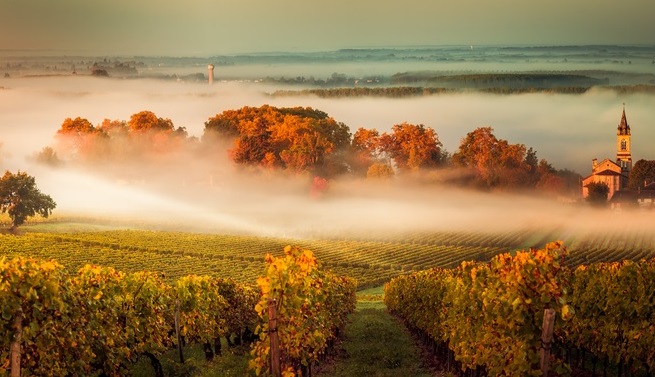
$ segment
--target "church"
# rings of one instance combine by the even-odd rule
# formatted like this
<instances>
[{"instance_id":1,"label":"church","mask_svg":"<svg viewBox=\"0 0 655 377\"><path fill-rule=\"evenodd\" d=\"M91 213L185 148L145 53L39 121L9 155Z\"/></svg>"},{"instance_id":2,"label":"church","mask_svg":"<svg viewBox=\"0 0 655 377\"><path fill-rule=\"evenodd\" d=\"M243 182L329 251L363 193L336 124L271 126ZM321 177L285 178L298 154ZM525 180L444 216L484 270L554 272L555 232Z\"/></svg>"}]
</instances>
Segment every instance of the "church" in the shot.
<instances>
[{"instance_id":1,"label":"church","mask_svg":"<svg viewBox=\"0 0 655 377\"><path fill-rule=\"evenodd\" d=\"M631 143L631 134L630 127L627 121L624 106L620 122L617 128L616 155L615 161L607 158L600 162L596 158L592 162L592 174L582 180L582 196L586 199L589 194L587 185L591 183L604 183L609 187L608 200L612 199L616 193L627 188L629 175L632 168Z\"/></svg>"}]
</instances>

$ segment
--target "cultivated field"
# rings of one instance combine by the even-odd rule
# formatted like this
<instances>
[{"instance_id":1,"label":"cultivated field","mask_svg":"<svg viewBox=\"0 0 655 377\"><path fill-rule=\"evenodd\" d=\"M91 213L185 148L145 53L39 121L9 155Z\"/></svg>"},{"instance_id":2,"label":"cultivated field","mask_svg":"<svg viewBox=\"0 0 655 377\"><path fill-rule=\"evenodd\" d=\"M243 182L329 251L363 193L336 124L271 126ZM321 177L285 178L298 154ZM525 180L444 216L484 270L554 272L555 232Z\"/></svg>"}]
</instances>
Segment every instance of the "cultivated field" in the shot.
<instances>
[{"instance_id":1,"label":"cultivated field","mask_svg":"<svg viewBox=\"0 0 655 377\"><path fill-rule=\"evenodd\" d=\"M352 276L358 280L360 289L381 285L393 277L409 272L436 267L453 268L465 260L486 261L496 254L542 246L547 242L561 239L571 252L567 262L571 267L603 261L635 260L655 258L655 234L642 231L591 232L575 235L568 235L556 230L528 229L494 233L445 232L364 234L316 235L314 239L298 239L232 235L122 229L112 230L95 224L59 221L42 223L21 227L21 235L0 234L0 255L12 256L21 255L46 259L53 258L68 268L75 270L88 263L114 267L127 272L146 270L161 272L166 280L173 280L189 274L208 275L234 279L239 282L253 284L264 268L264 257L268 253L278 256L286 245L293 245L312 250L325 267L340 275Z\"/></svg>"}]
</instances>

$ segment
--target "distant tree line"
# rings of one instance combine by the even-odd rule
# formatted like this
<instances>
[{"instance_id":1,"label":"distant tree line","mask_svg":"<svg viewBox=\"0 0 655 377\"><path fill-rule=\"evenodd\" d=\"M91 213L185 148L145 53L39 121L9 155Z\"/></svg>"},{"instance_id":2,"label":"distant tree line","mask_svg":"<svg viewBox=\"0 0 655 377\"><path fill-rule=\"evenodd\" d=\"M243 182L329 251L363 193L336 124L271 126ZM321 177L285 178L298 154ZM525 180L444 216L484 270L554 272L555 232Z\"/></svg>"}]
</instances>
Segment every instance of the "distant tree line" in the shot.
<instances>
[{"instance_id":1,"label":"distant tree line","mask_svg":"<svg viewBox=\"0 0 655 377\"><path fill-rule=\"evenodd\" d=\"M316 89L307 89L295 91L291 90L281 90L275 91L272 95L273 97L314 95L323 98L363 97L390 97L395 98L402 97L454 93L455 89L440 88L400 86L394 86L392 87L366 87L344 88Z\"/></svg>"},{"instance_id":2,"label":"distant tree line","mask_svg":"<svg viewBox=\"0 0 655 377\"><path fill-rule=\"evenodd\" d=\"M416 86L391 86L389 87L353 87L305 89L301 90L277 90L270 95L273 97L279 97L302 96L313 95L322 98L372 97L381 97L394 98L435 95L440 94L462 93L472 90L463 88L428 87ZM569 87L557 87L549 88L527 87L522 88L508 87L493 87L474 89L478 92L507 95L512 94L540 93L555 94L584 94L592 88L590 87L579 87L571 86Z\"/></svg>"},{"instance_id":3,"label":"distant tree line","mask_svg":"<svg viewBox=\"0 0 655 377\"><path fill-rule=\"evenodd\" d=\"M536 151L522 144L513 144L494 135L492 127L482 127L469 132L452 155L445 150L435 130L422 124L401 123L392 126L390 132L381 133L377 130L360 128L353 134L347 125L332 118L322 111L307 107L281 108L265 105L225 111L209 118L205 123L201 139L189 137L184 127L175 127L170 119L161 118L149 111L142 111L131 116L129 121L105 120L96 127L84 118L66 118L57 132L55 147L45 147L36 157L38 161L56 166L64 164L85 164L96 169L106 165L126 166L135 161L165 168L200 160L209 164L217 158L226 156L234 165L253 169L283 171L293 174L307 174L329 178L347 176L402 180L424 175L449 184L497 190L519 190L532 189L556 195L577 193L580 176L572 171L555 169L546 160L538 158Z\"/></svg>"},{"instance_id":4,"label":"distant tree line","mask_svg":"<svg viewBox=\"0 0 655 377\"><path fill-rule=\"evenodd\" d=\"M334 73L326 79L315 78L314 76L306 77L302 76L290 77L267 77L262 80L262 82L275 84L294 85L306 85L322 87L341 87L346 86L353 87L359 84L366 85L383 85L389 83L389 78L381 76L368 76L361 78L349 77L342 73Z\"/></svg>"},{"instance_id":5,"label":"distant tree line","mask_svg":"<svg viewBox=\"0 0 655 377\"><path fill-rule=\"evenodd\" d=\"M390 82L392 84L399 85L413 83L424 83L428 84L448 87L471 88L495 88L499 87L520 88L545 88L568 87L588 87L600 85L608 85L610 80L603 78L595 78L583 75L559 73L542 73L538 72L522 73L488 73L457 75L448 75L426 72L408 72L406 73L399 73L392 76Z\"/></svg>"}]
</instances>

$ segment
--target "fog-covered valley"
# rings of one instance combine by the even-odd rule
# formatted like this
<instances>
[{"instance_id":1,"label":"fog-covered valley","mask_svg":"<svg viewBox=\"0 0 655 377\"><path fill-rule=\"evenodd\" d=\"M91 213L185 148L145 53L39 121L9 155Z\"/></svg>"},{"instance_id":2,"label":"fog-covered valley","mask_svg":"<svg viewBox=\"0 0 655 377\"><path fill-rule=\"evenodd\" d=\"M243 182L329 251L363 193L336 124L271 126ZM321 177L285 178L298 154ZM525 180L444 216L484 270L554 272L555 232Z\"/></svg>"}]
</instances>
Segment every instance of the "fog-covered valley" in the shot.
<instances>
[{"instance_id":1,"label":"fog-covered valley","mask_svg":"<svg viewBox=\"0 0 655 377\"><path fill-rule=\"evenodd\" d=\"M247 106L312 107L347 125L353 134L360 127L386 132L399 123L422 124L435 130L445 149L453 154L466 134L479 127L490 126L499 138L531 147L557 169L570 169L584 176L590 173L592 158L614 158L616 129L624 105L632 133L633 159L655 159L649 142L654 139L652 95L638 92L627 94L598 87L579 94L534 93L499 95L473 91L398 98L321 98L313 95L271 96L278 89L294 89L298 86L260 78L305 77L328 79L335 73L354 78L425 70L463 74L479 72L509 72L537 70L600 70L620 67L627 77L655 75L655 64L651 64L652 49L613 50L599 57L592 51L582 55L568 49L568 56L543 50L508 50L493 58L473 48L450 51L439 59L438 52L374 51L362 58L363 51L350 52L349 57L310 56L298 57L265 56L253 63L244 57L176 59L137 58L145 62L136 71L148 73L138 78L98 77L83 72L84 64L76 64L77 75L58 64L59 74L53 69L54 58L39 58L42 70L32 75L15 69L16 59L4 56L9 75L0 76L0 163L3 170L22 170L34 175L40 188L58 202L56 212L121 217L141 217L171 223L197 224L199 230L218 229L269 235L306 235L316 231L354 229L424 230L445 229L492 230L498 228L551 226L555 228L593 226L584 219L605 217L573 204L541 199L527 194L489 193L399 181L385 186L352 179L331 180L327 194L317 200L310 195L311 175L245 174L223 155L213 160L191 158L155 169L174 177L178 168L180 177L196 169L203 174L160 187L151 167L139 171L139 161L135 161L128 180L101 174L102 169L52 168L37 164L33 157L46 146L54 145L56 133L66 118L83 117L98 126L104 119L128 120L131 115L146 109L186 129L189 135L201 139L207 119L226 110ZM203 80L183 80L184 75L207 75L207 64L215 63L215 84L209 85Z\"/></svg>"}]
</instances>

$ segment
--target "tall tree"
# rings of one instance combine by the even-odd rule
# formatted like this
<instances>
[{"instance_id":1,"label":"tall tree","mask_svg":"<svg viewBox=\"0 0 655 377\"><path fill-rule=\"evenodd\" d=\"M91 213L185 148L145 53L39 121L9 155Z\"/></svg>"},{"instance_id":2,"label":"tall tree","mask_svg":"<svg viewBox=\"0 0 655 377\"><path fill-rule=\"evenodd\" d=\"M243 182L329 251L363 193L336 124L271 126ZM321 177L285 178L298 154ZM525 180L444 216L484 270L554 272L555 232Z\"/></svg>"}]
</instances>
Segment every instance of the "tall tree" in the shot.
<instances>
[{"instance_id":1,"label":"tall tree","mask_svg":"<svg viewBox=\"0 0 655 377\"><path fill-rule=\"evenodd\" d=\"M351 136L347 126L334 120L325 113L316 109L299 107L289 108L278 108L267 105L258 108L246 107L239 110L226 111L211 118L206 122L203 141L206 145L216 143L217 139L228 139L234 144L229 153L236 163L266 167L279 167L298 172L309 171L328 175L345 170L345 150L350 147Z\"/></svg>"},{"instance_id":2,"label":"tall tree","mask_svg":"<svg viewBox=\"0 0 655 377\"><path fill-rule=\"evenodd\" d=\"M374 129L359 128L353 135L352 140L352 144L350 150L349 163L352 170L358 174L366 175L369 168L376 164L381 163L380 154L380 135L378 131Z\"/></svg>"},{"instance_id":3,"label":"tall tree","mask_svg":"<svg viewBox=\"0 0 655 377\"><path fill-rule=\"evenodd\" d=\"M588 195L586 199L589 204L596 206L606 206L608 198L609 192L609 188L606 183L598 182L592 182L586 185L586 187L588 190Z\"/></svg>"},{"instance_id":4,"label":"tall tree","mask_svg":"<svg viewBox=\"0 0 655 377\"><path fill-rule=\"evenodd\" d=\"M77 117L74 119L70 118L66 118L57 132L58 150L65 156L80 159L96 159L104 155L104 142L108 136L99 128L95 128L86 118Z\"/></svg>"},{"instance_id":5,"label":"tall tree","mask_svg":"<svg viewBox=\"0 0 655 377\"><path fill-rule=\"evenodd\" d=\"M384 133L380 138L380 146L381 150L394 160L397 167L402 170L416 170L420 168L433 168L439 166L442 160L442 144L439 139L437 134L434 130L423 125L414 125L405 122L405 123L394 125L391 134Z\"/></svg>"},{"instance_id":6,"label":"tall tree","mask_svg":"<svg viewBox=\"0 0 655 377\"><path fill-rule=\"evenodd\" d=\"M644 186L644 185L655 181L655 160L649 160L639 159L635 164L630 172L628 186L633 189L637 189Z\"/></svg>"},{"instance_id":7,"label":"tall tree","mask_svg":"<svg viewBox=\"0 0 655 377\"><path fill-rule=\"evenodd\" d=\"M142 111L141 112L133 114L127 124L131 132L139 133L163 131L173 131L174 128L173 123L170 119L157 117L152 111Z\"/></svg>"},{"instance_id":8,"label":"tall tree","mask_svg":"<svg viewBox=\"0 0 655 377\"><path fill-rule=\"evenodd\" d=\"M492 127L482 127L468 133L462 140L458 150L452 157L453 164L474 170L480 182L487 187L523 187L532 185L533 181L530 177L531 172L535 170L536 152L527 150L523 144L510 144L507 140L499 139L494 135Z\"/></svg>"},{"instance_id":9,"label":"tall tree","mask_svg":"<svg viewBox=\"0 0 655 377\"><path fill-rule=\"evenodd\" d=\"M20 171L16 174L6 171L4 175L0 180L0 210L4 213L8 213L12 221L12 230L24 223L27 217L31 217L37 214L47 218L56 206L56 204L50 196L41 193L36 185L35 178L25 173Z\"/></svg>"}]
</instances>

